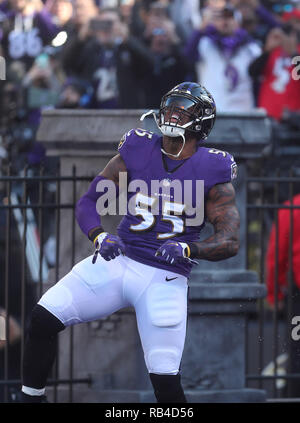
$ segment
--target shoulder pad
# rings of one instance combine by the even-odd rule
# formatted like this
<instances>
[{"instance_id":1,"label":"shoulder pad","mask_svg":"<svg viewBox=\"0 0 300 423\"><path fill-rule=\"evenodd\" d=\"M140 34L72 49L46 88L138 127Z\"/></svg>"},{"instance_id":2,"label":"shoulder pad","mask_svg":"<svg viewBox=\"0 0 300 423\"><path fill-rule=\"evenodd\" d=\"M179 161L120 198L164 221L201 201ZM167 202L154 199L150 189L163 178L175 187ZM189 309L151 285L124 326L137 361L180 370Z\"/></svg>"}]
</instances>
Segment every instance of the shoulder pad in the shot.
<instances>
[{"instance_id":1,"label":"shoulder pad","mask_svg":"<svg viewBox=\"0 0 300 423\"><path fill-rule=\"evenodd\" d=\"M221 150L213 148L209 148L208 150L208 154L213 162L217 166L219 171L224 171L229 174L230 174L230 179L232 180L236 178L237 176L237 165L234 158L231 154L226 151Z\"/></svg>"},{"instance_id":2,"label":"shoulder pad","mask_svg":"<svg viewBox=\"0 0 300 423\"><path fill-rule=\"evenodd\" d=\"M145 130L140 128L132 129L123 136L119 144L118 151L125 163L128 170L136 169L140 168L144 168L156 146L156 141L158 140L159 136L154 133Z\"/></svg>"},{"instance_id":3,"label":"shoulder pad","mask_svg":"<svg viewBox=\"0 0 300 423\"><path fill-rule=\"evenodd\" d=\"M149 140L148 141L152 140L154 133L140 128L135 128L137 129L132 129L123 135L123 136L120 141L118 146L118 150L120 150L125 142L138 143L136 142L145 141Z\"/></svg>"}]
</instances>

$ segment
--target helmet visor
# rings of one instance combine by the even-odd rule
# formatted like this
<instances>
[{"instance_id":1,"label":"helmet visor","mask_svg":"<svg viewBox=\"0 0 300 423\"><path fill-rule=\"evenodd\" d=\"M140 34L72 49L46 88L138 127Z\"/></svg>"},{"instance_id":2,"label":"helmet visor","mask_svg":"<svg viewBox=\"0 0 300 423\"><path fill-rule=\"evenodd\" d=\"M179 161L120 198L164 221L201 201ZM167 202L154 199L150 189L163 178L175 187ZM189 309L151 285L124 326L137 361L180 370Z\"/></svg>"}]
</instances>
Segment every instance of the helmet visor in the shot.
<instances>
[{"instance_id":1,"label":"helmet visor","mask_svg":"<svg viewBox=\"0 0 300 423\"><path fill-rule=\"evenodd\" d=\"M186 98L182 96L177 96L174 95L167 97L165 101L163 106L165 107L169 107L173 106L180 107L180 108L191 112L196 104L196 102L188 98Z\"/></svg>"},{"instance_id":2,"label":"helmet visor","mask_svg":"<svg viewBox=\"0 0 300 423\"><path fill-rule=\"evenodd\" d=\"M184 125L193 120L196 116L197 103L191 99L181 96L177 96L173 94L173 95L166 98L163 102L161 111L164 116L164 122L173 126L180 126Z\"/></svg>"}]
</instances>

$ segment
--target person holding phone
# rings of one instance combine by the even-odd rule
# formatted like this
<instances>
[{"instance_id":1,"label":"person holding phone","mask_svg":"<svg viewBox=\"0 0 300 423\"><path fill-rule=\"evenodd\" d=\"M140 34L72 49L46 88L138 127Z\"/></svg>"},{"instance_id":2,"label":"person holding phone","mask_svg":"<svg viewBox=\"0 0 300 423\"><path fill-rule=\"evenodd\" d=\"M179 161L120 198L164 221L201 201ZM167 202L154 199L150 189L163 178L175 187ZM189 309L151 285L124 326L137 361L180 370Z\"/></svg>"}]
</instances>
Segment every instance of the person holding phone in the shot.
<instances>
[{"instance_id":1,"label":"person holding phone","mask_svg":"<svg viewBox=\"0 0 300 423\"><path fill-rule=\"evenodd\" d=\"M143 107L144 101L139 88L139 82L146 69L152 62L152 57L141 41L131 35L127 24L121 21L118 10L112 9L102 9L97 15L93 16L81 26L80 30L69 39L62 51L62 58L63 66L68 76L80 78L92 84L94 91L91 107L98 108L136 108Z\"/></svg>"},{"instance_id":2,"label":"person holding phone","mask_svg":"<svg viewBox=\"0 0 300 423\"><path fill-rule=\"evenodd\" d=\"M240 15L237 10L228 5L223 8L208 8L203 18L201 27L192 34L184 49L186 58L194 65L197 76L197 81L205 85L214 95L219 106L219 111L233 112L240 111L247 112L252 110L255 106L253 87L251 78L248 73L248 67L261 53L261 49L259 45L240 25Z\"/></svg>"},{"instance_id":3,"label":"person holding phone","mask_svg":"<svg viewBox=\"0 0 300 423\"><path fill-rule=\"evenodd\" d=\"M299 78L297 74L297 69L294 69L297 64L299 69L299 60L293 64L292 60L300 56L300 47L299 36L300 32L291 24L288 22L281 28L274 28L269 33L266 40L263 53L254 61L250 64L249 73L254 80L259 80L260 84L258 95L258 106L265 109L270 117L280 121L285 111L300 111L300 89Z\"/></svg>"}]
</instances>

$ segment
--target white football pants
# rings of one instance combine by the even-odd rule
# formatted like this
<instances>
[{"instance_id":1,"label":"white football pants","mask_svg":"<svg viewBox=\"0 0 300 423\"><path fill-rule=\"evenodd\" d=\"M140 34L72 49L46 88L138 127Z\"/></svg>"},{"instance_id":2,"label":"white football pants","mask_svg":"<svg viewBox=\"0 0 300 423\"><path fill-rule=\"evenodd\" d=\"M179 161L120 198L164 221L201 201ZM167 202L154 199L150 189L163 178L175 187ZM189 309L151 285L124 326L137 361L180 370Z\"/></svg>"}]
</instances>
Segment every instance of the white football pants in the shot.
<instances>
[{"instance_id":1,"label":"white football pants","mask_svg":"<svg viewBox=\"0 0 300 423\"><path fill-rule=\"evenodd\" d=\"M98 255L96 263L92 265L92 256L88 257L74 266L72 270L44 294L38 303L54 315L66 326L100 319L109 315L124 307L133 306L135 310L139 333L143 347L145 360L149 373L164 374L178 374L184 345L186 330L187 306L187 278L179 274L165 270L148 266L121 255L110 261L106 261Z\"/></svg>"}]
</instances>

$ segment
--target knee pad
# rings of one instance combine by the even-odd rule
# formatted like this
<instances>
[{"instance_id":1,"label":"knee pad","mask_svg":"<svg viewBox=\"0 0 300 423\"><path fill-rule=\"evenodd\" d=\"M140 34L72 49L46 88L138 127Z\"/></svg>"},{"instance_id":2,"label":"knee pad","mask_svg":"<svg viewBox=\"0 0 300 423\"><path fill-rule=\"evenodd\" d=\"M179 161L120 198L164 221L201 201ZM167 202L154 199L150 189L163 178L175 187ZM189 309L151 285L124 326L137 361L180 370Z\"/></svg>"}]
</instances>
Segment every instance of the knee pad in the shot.
<instances>
[{"instance_id":1,"label":"knee pad","mask_svg":"<svg viewBox=\"0 0 300 423\"><path fill-rule=\"evenodd\" d=\"M153 373L164 374L168 374L172 375L178 373L181 359L181 352L175 348L162 348L160 349L151 349L147 354L146 361L149 372Z\"/></svg>"},{"instance_id":2,"label":"knee pad","mask_svg":"<svg viewBox=\"0 0 300 423\"><path fill-rule=\"evenodd\" d=\"M184 321L186 313L186 296L179 287L165 284L155 284L149 288L147 295L147 309L152 325L160 327L170 327L179 325Z\"/></svg>"},{"instance_id":3,"label":"knee pad","mask_svg":"<svg viewBox=\"0 0 300 423\"><path fill-rule=\"evenodd\" d=\"M56 335L58 332L62 331L65 327L62 322L47 310L43 307L41 305L37 304L34 308L31 314L31 318L28 331L29 336L41 338Z\"/></svg>"}]
</instances>

